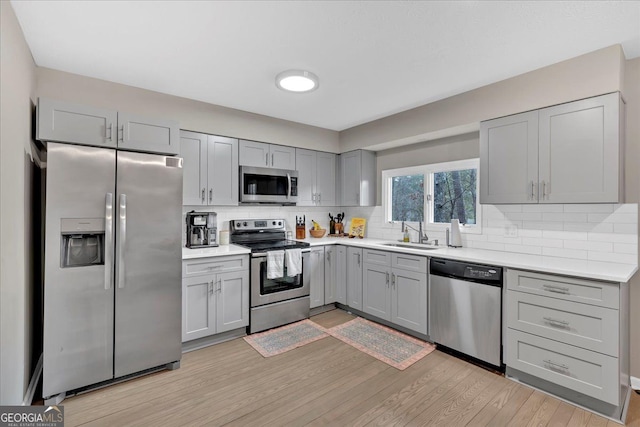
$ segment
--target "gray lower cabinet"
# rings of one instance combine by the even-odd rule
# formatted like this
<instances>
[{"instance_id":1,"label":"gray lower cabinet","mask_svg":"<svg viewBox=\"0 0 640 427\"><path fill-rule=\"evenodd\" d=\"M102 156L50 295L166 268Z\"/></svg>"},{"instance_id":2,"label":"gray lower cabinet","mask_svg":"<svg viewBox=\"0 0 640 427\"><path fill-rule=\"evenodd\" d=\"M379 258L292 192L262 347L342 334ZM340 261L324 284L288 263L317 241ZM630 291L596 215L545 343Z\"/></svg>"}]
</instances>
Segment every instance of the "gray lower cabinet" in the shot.
<instances>
[{"instance_id":1,"label":"gray lower cabinet","mask_svg":"<svg viewBox=\"0 0 640 427\"><path fill-rule=\"evenodd\" d=\"M181 131L181 156L183 160L183 205L205 206L210 205L238 205L238 140L236 139L186 131Z\"/></svg>"},{"instance_id":2,"label":"gray lower cabinet","mask_svg":"<svg viewBox=\"0 0 640 427\"><path fill-rule=\"evenodd\" d=\"M332 244L324 247L325 253L325 261L324 265L325 269L324 278L324 304L331 304L337 302L337 286L338 266L338 262L337 258L338 254L338 248Z\"/></svg>"},{"instance_id":3,"label":"gray lower cabinet","mask_svg":"<svg viewBox=\"0 0 640 427\"><path fill-rule=\"evenodd\" d=\"M347 305L347 247L338 244L335 248L335 257L336 291L335 295L337 303Z\"/></svg>"},{"instance_id":4,"label":"gray lower cabinet","mask_svg":"<svg viewBox=\"0 0 640 427\"><path fill-rule=\"evenodd\" d=\"M423 334L427 335L427 258L425 257L365 249L363 255L365 260L363 278L363 311L369 314ZM406 266L410 269L399 268L399 266Z\"/></svg>"},{"instance_id":5,"label":"gray lower cabinet","mask_svg":"<svg viewBox=\"0 0 640 427\"><path fill-rule=\"evenodd\" d=\"M179 126L176 121L164 119L151 118L123 112L44 98L39 98L37 112L37 139L44 141L64 142L103 147L118 148L133 151L149 152L175 155L180 153Z\"/></svg>"},{"instance_id":6,"label":"gray lower cabinet","mask_svg":"<svg viewBox=\"0 0 640 427\"><path fill-rule=\"evenodd\" d=\"M295 148L291 147L254 141L239 140L239 165L246 166L261 167L292 170L296 170Z\"/></svg>"},{"instance_id":7,"label":"gray lower cabinet","mask_svg":"<svg viewBox=\"0 0 640 427\"><path fill-rule=\"evenodd\" d=\"M357 310L363 310L363 264L362 260L363 248L347 247L346 254L346 296L347 300L346 305Z\"/></svg>"},{"instance_id":8,"label":"gray lower cabinet","mask_svg":"<svg viewBox=\"0 0 640 427\"><path fill-rule=\"evenodd\" d=\"M182 341L185 342L244 327L249 324L249 256L234 256L183 260L182 299Z\"/></svg>"},{"instance_id":9,"label":"gray lower cabinet","mask_svg":"<svg viewBox=\"0 0 640 427\"><path fill-rule=\"evenodd\" d=\"M339 159L339 181L340 201L339 206L375 206L376 202L376 153L363 150L356 150L351 152L340 154Z\"/></svg>"},{"instance_id":10,"label":"gray lower cabinet","mask_svg":"<svg viewBox=\"0 0 640 427\"><path fill-rule=\"evenodd\" d=\"M325 250L324 246L319 246L311 248L310 255L308 273L310 276L310 308L321 307L325 302Z\"/></svg>"},{"instance_id":11,"label":"gray lower cabinet","mask_svg":"<svg viewBox=\"0 0 640 427\"><path fill-rule=\"evenodd\" d=\"M507 374L611 417L619 418L629 389L629 357L628 284L604 282L516 270L508 270L506 276L506 313L505 362L507 366Z\"/></svg>"},{"instance_id":12,"label":"gray lower cabinet","mask_svg":"<svg viewBox=\"0 0 640 427\"><path fill-rule=\"evenodd\" d=\"M296 165L298 172L298 206L336 206L336 154L296 148Z\"/></svg>"},{"instance_id":13,"label":"gray lower cabinet","mask_svg":"<svg viewBox=\"0 0 640 427\"><path fill-rule=\"evenodd\" d=\"M483 122L480 127L480 202L493 204L510 203L617 203L623 201L624 163L622 158L624 139L620 130L624 122L624 105L618 92Z\"/></svg>"}]
</instances>

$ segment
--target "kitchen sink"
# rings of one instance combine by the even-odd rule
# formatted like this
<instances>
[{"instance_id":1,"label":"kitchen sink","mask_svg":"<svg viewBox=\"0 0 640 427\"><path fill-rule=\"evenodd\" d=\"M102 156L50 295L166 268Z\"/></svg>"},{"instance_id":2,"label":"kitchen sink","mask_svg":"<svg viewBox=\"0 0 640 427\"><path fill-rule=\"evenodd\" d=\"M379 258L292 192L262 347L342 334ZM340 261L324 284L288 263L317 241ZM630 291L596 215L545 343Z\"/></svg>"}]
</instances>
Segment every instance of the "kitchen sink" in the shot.
<instances>
[{"instance_id":1,"label":"kitchen sink","mask_svg":"<svg viewBox=\"0 0 640 427\"><path fill-rule=\"evenodd\" d=\"M385 246L403 248L421 250L429 251L430 250L436 250L440 248L441 247L433 246L422 246L418 244L395 243L384 243L383 246Z\"/></svg>"}]
</instances>

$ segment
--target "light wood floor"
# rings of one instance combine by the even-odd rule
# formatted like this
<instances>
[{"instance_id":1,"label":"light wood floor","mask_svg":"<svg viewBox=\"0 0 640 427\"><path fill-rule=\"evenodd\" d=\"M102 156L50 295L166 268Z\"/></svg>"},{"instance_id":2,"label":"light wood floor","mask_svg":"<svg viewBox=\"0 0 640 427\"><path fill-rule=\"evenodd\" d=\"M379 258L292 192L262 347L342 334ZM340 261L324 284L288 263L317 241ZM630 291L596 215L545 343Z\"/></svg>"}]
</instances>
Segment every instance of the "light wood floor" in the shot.
<instances>
[{"instance_id":1,"label":"light wood floor","mask_svg":"<svg viewBox=\"0 0 640 427\"><path fill-rule=\"evenodd\" d=\"M165 371L64 400L66 425L125 426L186 426L209 425L259 426L293 425L332 426L369 425L518 426L615 426L619 425L605 419L438 351L432 353L405 370L399 371L333 338L329 337L274 357L264 358L240 339L184 354L180 370ZM333 310L311 319L327 328L348 321L352 317L340 310ZM628 418L628 425L640 426L640 397L634 394Z\"/></svg>"}]
</instances>

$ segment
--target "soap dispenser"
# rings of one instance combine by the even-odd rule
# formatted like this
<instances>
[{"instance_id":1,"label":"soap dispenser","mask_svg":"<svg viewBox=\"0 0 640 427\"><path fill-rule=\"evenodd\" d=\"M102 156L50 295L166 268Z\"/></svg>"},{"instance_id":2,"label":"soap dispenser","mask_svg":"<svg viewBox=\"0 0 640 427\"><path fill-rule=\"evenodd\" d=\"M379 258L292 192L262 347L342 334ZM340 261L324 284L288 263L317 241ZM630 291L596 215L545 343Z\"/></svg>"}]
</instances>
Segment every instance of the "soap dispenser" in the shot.
<instances>
[{"instance_id":1,"label":"soap dispenser","mask_svg":"<svg viewBox=\"0 0 640 427\"><path fill-rule=\"evenodd\" d=\"M408 227L405 227L403 237L403 242L410 242L409 232L408 231Z\"/></svg>"}]
</instances>

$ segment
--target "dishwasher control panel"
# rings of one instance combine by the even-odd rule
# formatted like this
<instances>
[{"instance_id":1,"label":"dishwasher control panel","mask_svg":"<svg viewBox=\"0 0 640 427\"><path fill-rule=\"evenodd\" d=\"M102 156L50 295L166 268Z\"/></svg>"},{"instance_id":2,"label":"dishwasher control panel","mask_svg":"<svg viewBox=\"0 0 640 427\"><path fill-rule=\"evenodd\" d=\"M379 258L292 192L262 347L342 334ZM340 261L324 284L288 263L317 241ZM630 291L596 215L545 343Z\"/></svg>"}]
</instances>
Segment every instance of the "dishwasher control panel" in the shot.
<instances>
[{"instance_id":1,"label":"dishwasher control panel","mask_svg":"<svg viewBox=\"0 0 640 427\"><path fill-rule=\"evenodd\" d=\"M430 274L447 277L500 286L502 285L503 275L503 271L502 267L474 264L463 262L435 258L431 258L430 263Z\"/></svg>"}]
</instances>

